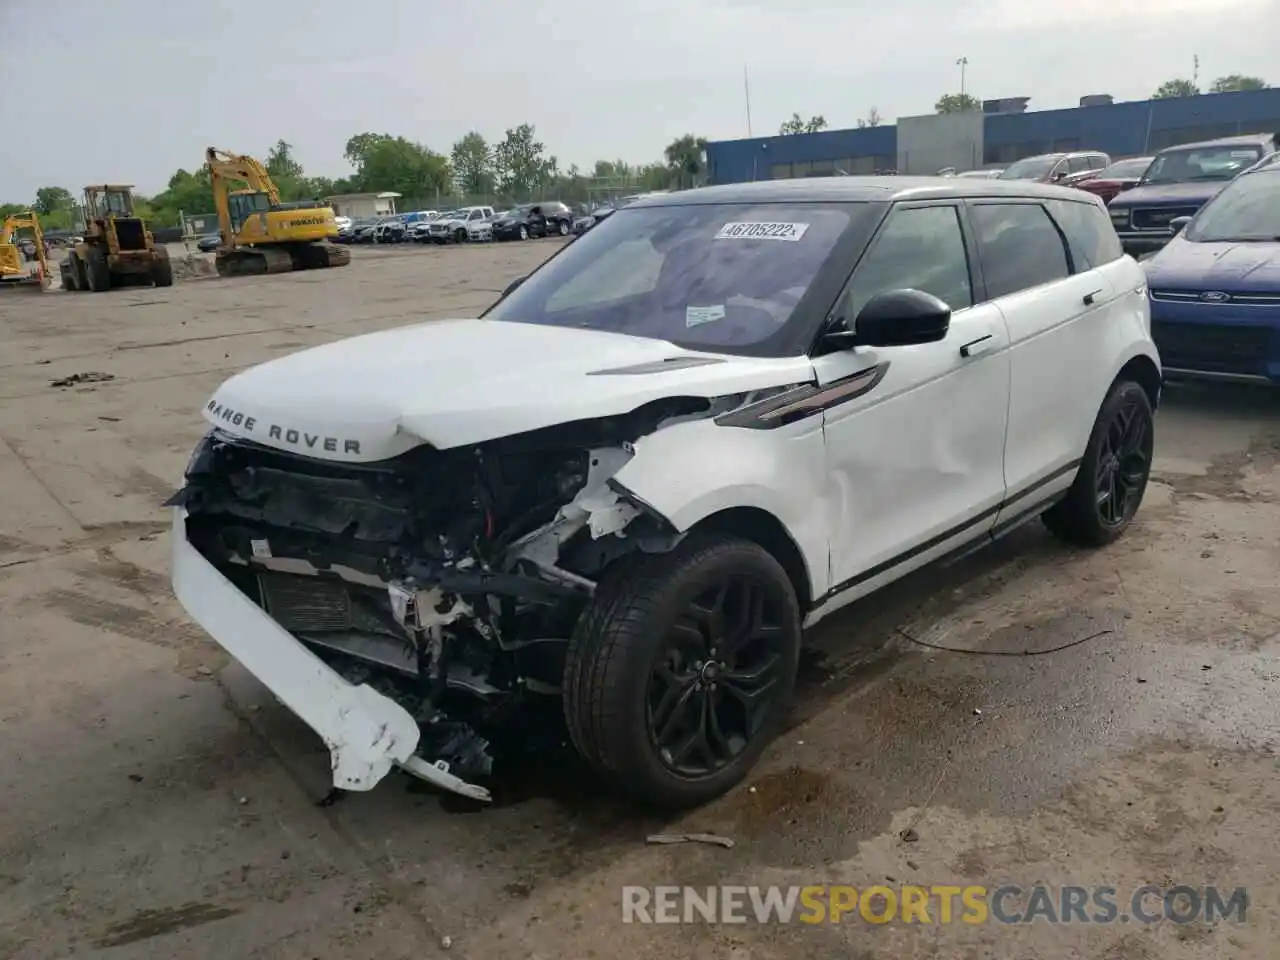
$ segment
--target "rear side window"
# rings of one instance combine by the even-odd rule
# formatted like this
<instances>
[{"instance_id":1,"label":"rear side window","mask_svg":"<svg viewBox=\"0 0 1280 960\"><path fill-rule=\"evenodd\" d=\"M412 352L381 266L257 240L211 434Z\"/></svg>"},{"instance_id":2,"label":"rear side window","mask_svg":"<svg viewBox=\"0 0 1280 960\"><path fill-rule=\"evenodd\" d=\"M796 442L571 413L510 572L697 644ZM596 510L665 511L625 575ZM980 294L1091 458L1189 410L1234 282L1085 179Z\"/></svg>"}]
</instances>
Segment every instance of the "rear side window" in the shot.
<instances>
[{"instance_id":1,"label":"rear side window","mask_svg":"<svg viewBox=\"0 0 1280 960\"><path fill-rule=\"evenodd\" d=\"M984 204L976 204L972 209L972 217L979 241L988 297L993 299L1068 277L1070 273L1067 251L1061 233L1043 206L1036 204Z\"/></svg>"},{"instance_id":2,"label":"rear side window","mask_svg":"<svg viewBox=\"0 0 1280 960\"><path fill-rule=\"evenodd\" d=\"M1067 239L1075 272L1078 273L1116 260L1123 256L1122 246L1108 215L1096 204L1059 200L1050 201L1051 213Z\"/></svg>"}]
</instances>

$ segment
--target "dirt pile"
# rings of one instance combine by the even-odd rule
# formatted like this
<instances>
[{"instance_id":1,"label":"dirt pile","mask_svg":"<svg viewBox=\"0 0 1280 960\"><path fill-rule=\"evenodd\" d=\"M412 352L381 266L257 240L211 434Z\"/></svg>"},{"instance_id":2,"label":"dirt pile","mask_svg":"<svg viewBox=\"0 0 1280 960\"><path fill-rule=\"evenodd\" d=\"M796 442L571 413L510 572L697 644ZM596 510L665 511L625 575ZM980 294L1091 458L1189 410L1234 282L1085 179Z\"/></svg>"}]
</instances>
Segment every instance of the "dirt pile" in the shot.
<instances>
[{"instance_id":1,"label":"dirt pile","mask_svg":"<svg viewBox=\"0 0 1280 960\"><path fill-rule=\"evenodd\" d=\"M200 279L217 276L212 258L200 255L187 255L171 258L171 262L174 279L183 281Z\"/></svg>"}]
</instances>

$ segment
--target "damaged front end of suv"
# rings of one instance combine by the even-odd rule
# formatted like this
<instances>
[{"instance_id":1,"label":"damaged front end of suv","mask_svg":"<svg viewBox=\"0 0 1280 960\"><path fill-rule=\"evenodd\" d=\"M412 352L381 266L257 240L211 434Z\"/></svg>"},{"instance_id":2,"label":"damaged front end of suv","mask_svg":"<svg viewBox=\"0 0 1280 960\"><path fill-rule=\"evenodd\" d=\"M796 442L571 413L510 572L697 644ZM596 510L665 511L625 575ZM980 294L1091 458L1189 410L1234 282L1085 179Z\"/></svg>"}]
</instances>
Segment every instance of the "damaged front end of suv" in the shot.
<instances>
[{"instance_id":1,"label":"damaged front end of suv","mask_svg":"<svg viewBox=\"0 0 1280 960\"><path fill-rule=\"evenodd\" d=\"M527 698L559 694L568 639L603 570L632 552L668 552L680 537L664 520L609 481L636 455L632 443L674 419L706 414L707 400L679 398L650 402L627 415L559 425L443 451L424 444L375 463L308 458L213 427L189 460L183 488L167 503L174 509L174 589L183 605L287 705L323 737L331 753L335 788L367 791L396 766L448 790L485 801L493 759L485 733L512 719Z\"/></svg>"}]
</instances>

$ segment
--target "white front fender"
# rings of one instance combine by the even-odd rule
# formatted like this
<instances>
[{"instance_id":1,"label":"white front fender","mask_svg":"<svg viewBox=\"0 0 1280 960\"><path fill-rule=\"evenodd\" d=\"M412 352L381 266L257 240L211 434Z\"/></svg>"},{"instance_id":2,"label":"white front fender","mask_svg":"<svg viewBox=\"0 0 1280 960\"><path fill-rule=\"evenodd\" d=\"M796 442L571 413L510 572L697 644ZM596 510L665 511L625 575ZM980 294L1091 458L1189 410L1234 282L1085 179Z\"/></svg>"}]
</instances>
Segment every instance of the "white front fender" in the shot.
<instances>
[{"instance_id":1,"label":"white front fender","mask_svg":"<svg viewBox=\"0 0 1280 960\"><path fill-rule=\"evenodd\" d=\"M769 430L717 425L713 419L692 420L665 427L636 441L636 456L615 475L615 481L683 533L708 516L728 509L746 507L763 510L779 521L799 549L807 568L812 596L821 596L829 587L829 538L830 494L826 482L826 455L820 415Z\"/></svg>"}]
</instances>

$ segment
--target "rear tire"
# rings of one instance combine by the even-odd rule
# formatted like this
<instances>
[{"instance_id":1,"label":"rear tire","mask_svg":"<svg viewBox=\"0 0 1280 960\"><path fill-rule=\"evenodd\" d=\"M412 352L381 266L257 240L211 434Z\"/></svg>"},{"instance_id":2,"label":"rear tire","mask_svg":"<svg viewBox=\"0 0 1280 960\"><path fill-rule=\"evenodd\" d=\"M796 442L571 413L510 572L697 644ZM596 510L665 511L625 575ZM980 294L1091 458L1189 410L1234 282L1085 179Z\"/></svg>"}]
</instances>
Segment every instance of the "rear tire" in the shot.
<instances>
[{"instance_id":1,"label":"rear tire","mask_svg":"<svg viewBox=\"0 0 1280 960\"><path fill-rule=\"evenodd\" d=\"M111 289L111 276L106 253L98 248L89 248L84 264L85 275L88 289L94 292L103 292Z\"/></svg>"},{"instance_id":2,"label":"rear tire","mask_svg":"<svg viewBox=\"0 0 1280 960\"><path fill-rule=\"evenodd\" d=\"M468 236L465 229L457 229L454 234L454 239L455 243L460 244L467 242Z\"/></svg>"},{"instance_id":3,"label":"rear tire","mask_svg":"<svg viewBox=\"0 0 1280 960\"><path fill-rule=\"evenodd\" d=\"M1056 537L1077 546L1098 547L1113 543L1126 530L1140 506L1149 477L1153 453L1154 415L1150 399L1144 389L1135 381L1119 380L1112 387L1100 410L1075 479L1065 498L1043 514L1043 522Z\"/></svg>"},{"instance_id":4,"label":"rear tire","mask_svg":"<svg viewBox=\"0 0 1280 960\"><path fill-rule=\"evenodd\" d=\"M520 240L528 240L530 236L529 230L525 225L521 225L519 229L518 235Z\"/></svg>"},{"instance_id":5,"label":"rear tire","mask_svg":"<svg viewBox=\"0 0 1280 960\"><path fill-rule=\"evenodd\" d=\"M727 535L693 535L668 554L641 557L602 582L574 629L567 651L562 702L572 741L585 760L625 792L653 805L675 809L698 805L722 795L742 779L759 758L785 718L796 677L801 637L801 616L794 590L782 566L759 545Z\"/></svg>"},{"instance_id":6,"label":"rear tire","mask_svg":"<svg viewBox=\"0 0 1280 960\"><path fill-rule=\"evenodd\" d=\"M562 220L558 224L558 232L561 237L567 236L570 232L570 227L568 223Z\"/></svg>"},{"instance_id":7,"label":"rear tire","mask_svg":"<svg viewBox=\"0 0 1280 960\"><path fill-rule=\"evenodd\" d=\"M76 292L80 289L77 270L79 259L74 251L69 253L64 263L60 265L60 273L63 289L70 292Z\"/></svg>"}]
</instances>

